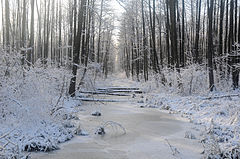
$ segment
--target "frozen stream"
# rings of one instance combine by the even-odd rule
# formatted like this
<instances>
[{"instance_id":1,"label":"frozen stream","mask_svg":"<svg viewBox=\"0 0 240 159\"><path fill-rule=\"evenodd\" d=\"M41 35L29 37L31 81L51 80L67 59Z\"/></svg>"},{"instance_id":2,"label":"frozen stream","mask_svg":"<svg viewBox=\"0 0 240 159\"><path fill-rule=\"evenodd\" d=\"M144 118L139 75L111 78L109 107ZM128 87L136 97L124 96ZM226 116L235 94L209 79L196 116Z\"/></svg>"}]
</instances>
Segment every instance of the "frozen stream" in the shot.
<instances>
[{"instance_id":1,"label":"frozen stream","mask_svg":"<svg viewBox=\"0 0 240 159\"><path fill-rule=\"evenodd\" d=\"M89 136L76 136L70 141L60 145L60 150L48 153L36 153L32 154L32 158L37 159L169 159L173 158L192 159L202 158L201 153L203 150L201 143L197 140L184 138L186 131L190 131L198 137L199 132L196 132L193 128L194 126L186 120L176 115L169 114L158 109L144 108L140 108L137 101L141 99L139 94L136 98L127 97L107 96L109 97L96 95L97 98L130 100L127 102L103 103L85 102L81 108L83 110L78 113L80 119L81 127L89 133ZM114 121L120 123L126 130L126 134L122 136L121 131L110 128L106 129L106 135L102 137L94 134L97 127L107 121ZM98 117L91 116L91 112L96 110L99 110L102 114L102 116ZM167 141L180 152L179 154L173 155L173 152Z\"/></svg>"}]
</instances>

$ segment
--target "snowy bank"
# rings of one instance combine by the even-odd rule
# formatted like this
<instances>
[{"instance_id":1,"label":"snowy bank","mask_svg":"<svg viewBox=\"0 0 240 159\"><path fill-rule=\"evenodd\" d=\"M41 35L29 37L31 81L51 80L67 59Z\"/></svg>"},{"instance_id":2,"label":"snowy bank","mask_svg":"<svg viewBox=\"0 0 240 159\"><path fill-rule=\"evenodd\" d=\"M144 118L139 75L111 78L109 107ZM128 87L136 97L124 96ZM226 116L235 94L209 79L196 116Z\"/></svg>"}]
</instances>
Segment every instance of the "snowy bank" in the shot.
<instances>
[{"instance_id":1,"label":"snowy bank","mask_svg":"<svg viewBox=\"0 0 240 159\"><path fill-rule=\"evenodd\" d=\"M180 75L173 71L163 70L167 84L162 85L161 80L156 81L155 79L162 79L158 77L146 83L143 82L142 89L148 92L145 99L145 107L162 109L167 110L171 113L180 113L184 117L189 118L190 122L199 125L203 125L205 128L202 133L202 137L201 141L205 149L204 153L207 158L240 158L240 94L240 90L231 90L231 84L227 79L220 81L216 84L217 91L210 93L208 89L208 76L204 68L198 67L200 68L192 67L194 68L182 69Z\"/></svg>"},{"instance_id":2,"label":"snowy bank","mask_svg":"<svg viewBox=\"0 0 240 159\"><path fill-rule=\"evenodd\" d=\"M73 128L68 127L63 116L73 114L76 108L80 103L76 99L76 101L68 99L67 94L70 76L71 73L65 68L50 66L44 66L39 60L33 67L23 66L21 65L20 54L12 52L11 56L4 52L3 51L0 60L0 158L9 158L13 157L22 158L26 157L23 151L50 151L58 148L58 143L60 143L70 139L73 137ZM7 57L7 62L4 58Z\"/></svg>"}]
</instances>

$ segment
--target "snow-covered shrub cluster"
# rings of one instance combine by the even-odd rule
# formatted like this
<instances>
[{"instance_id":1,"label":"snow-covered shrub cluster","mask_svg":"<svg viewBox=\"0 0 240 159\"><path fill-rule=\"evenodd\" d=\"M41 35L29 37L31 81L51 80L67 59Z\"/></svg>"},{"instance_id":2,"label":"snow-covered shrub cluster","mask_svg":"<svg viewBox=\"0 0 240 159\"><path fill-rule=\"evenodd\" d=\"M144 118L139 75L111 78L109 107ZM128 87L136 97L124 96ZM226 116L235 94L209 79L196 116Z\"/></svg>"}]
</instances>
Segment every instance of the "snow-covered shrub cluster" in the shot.
<instances>
[{"instance_id":1,"label":"snow-covered shrub cluster","mask_svg":"<svg viewBox=\"0 0 240 159\"><path fill-rule=\"evenodd\" d=\"M156 75L154 72L149 78L150 80L143 84L143 88L144 88L146 92L158 91L162 91L164 90L168 92L175 93L179 94L180 93L183 95L206 95L209 91L209 82L208 71L206 67L207 66L194 65L193 65L180 69L180 75L175 68L175 70L168 68L161 69L161 74ZM215 86L216 90L218 91L222 91L226 92L231 90L232 89L231 84L232 84L231 80L230 80L226 78L220 78L218 73L214 72Z\"/></svg>"},{"instance_id":2,"label":"snow-covered shrub cluster","mask_svg":"<svg viewBox=\"0 0 240 159\"><path fill-rule=\"evenodd\" d=\"M7 136L7 138L0 138L0 154L14 152L17 148L20 151L26 150L31 151L35 150L46 151L52 150L57 148L57 143L69 140L72 136L72 132L62 125L62 114L69 113L70 108L77 105L77 101L69 101L66 96L71 74L69 70L53 66L45 66L39 60L31 67L21 65L21 60L20 53L16 52L7 53L1 50L0 65L0 136L10 132ZM4 145L9 142L13 144Z\"/></svg>"}]
</instances>

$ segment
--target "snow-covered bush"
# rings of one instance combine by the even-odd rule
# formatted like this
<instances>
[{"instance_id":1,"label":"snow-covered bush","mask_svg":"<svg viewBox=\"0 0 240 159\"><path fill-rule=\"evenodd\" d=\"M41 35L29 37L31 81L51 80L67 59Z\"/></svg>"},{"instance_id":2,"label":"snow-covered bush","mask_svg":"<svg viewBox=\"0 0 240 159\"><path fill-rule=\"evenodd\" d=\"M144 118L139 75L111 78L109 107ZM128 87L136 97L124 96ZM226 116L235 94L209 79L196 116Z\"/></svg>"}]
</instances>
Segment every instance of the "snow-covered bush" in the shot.
<instances>
[{"instance_id":1,"label":"snow-covered bush","mask_svg":"<svg viewBox=\"0 0 240 159\"><path fill-rule=\"evenodd\" d=\"M39 150L42 151L49 151L57 148L57 143L59 143L72 138L72 132L62 125L62 115L71 112L68 110L77 105L78 103L67 98L67 94L71 72L65 68L57 67L49 65L47 66L38 61L31 67L21 64L21 60L20 53L16 52L7 53L1 50L0 63L0 136L10 131L11 131L8 135L8 139L15 144L14 149L18 148L20 152L24 150L31 151ZM9 144L1 150L0 148L0 154L7 153L9 153L12 148ZM0 146L3 146L7 141L4 139L0 139Z\"/></svg>"},{"instance_id":2,"label":"snow-covered bush","mask_svg":"<svg viewBox=\"0 0 240 159\"><path fill-rule=\"evenodd\" d=\"M147 92L151 92L153 91L158 92L159 90L184 95L205 95L209 93L209 82L208 71L205 65L192 65L187 67L180 69L180 74L178 73L176 69L165 68L161 70L161 74L157 74L157 76L153 71L151 75L150 73L149 81L143 84L143 89ZM215 71L214 72L215 85L216 91L226 92L231 90L232 89L231 85L232 83L230 79L224 78L221 79L219 74Z\"/></svg>"}]
</instances>

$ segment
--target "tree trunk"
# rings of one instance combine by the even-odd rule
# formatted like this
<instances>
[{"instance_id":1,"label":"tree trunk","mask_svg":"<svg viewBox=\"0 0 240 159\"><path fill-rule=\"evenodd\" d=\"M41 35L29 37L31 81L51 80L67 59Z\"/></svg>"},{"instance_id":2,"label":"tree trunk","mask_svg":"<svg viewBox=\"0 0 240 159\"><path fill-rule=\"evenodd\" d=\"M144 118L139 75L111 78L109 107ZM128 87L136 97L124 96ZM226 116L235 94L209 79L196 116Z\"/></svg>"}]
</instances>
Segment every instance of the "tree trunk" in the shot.
<instances>
[{"instance_id":1,"label":"tree trunk","mask_svg":"<svg viewBox=\"0 0 240 159\"><path fill-rule=\"evenodd\" d=\"M233 49L234 40L233 33L233 27L234 29L233 22L233 18L234 4L234 0L230 0L230 22L229 31L229 35L228 40L229 38L228 45L228 53L232 53L231 52Z\"/></svg>"},{"instance_id":2,"label":"tree trunk","mask_svg":"<svg viewBox=\"0 0 240 159\"><path fill-rule=\"evenodd\" d=\"M184 67L185 65L184 49L185 45L185 23L184 25L185 21L185 4L184 0L182 0L182 34L181 39L182 37L181 42L181 46L182 44L181 49L182 49L181 52L180 59L180 63L181 67Z\"/></svg>"},{"instance_id":3,"label":"tree trunk","mask_svg":"<svg viewBox=\"0 0 240 159\"><path fill-rule=\"evenodd\" d=\"M239 21L238 32L238 44L240 44L240 6L239 8L239 19L238 23Z\"/></svg>"},{"instance_id":4,"label":"tree trunk","mask_svg":"<svg viewBox=\"0 0 240 159\"><path fill-rule=\"evenodd\" d=\"M214 89L214 84L213 67L213 58L212 60L213 56L213 30L212 26L213 10L213 1L215 0L210 0L210 4L209 5L209 0L208 1L208 21L209 19L208 26L208 61L209 77L209 85L210 91L213 91Z\"/></svg>"},{"instance_id":5,"label":"tree trunk","mask_svg":"<svg viewBox=\"0 0 240 159\"><path fill-rule=\"evenodd\" d=\"M155 73L158 73L160 71L158 59L156 48L156 40L155 29L156 13L155 8L156 8L155 4L155 0L153 0L153 11L152 26L151 30L152 35L152 39L153 53L154 63L153 65Z\"/></svg>"},{"instance_id":6,"label":"tree trunk","mask_svg":"<svg viewBox=\"0 0 240 159\"><path fill-rule=\"evenodd\" d=\"M235 0L235 29L234 30L235 34L234 38L234 42L237 42L237 16L238 12L237 14L238 5L237 7L238 1L239 0Z\"/></svg>"},{"instance_id":7,"label":"tree trunk","mask_svg":"<svg viewBox=\"0 0 240 159\"><path fill-rule=\"evenodd\" d=\"M74 40L73 51L73 64L72 71L73 77L71 79L69 90L69 96L70 94L72 98L73 97L75 96L76 86L76 79L77 71L79 63L80 52L80 48L81 40L80 42L82 31L83 17L84 9L86 4L86 0L81 0L81 6L79 7L78 20L78 30L76 35L76 39ZM76 21L76 18L75 19Z\"/></svg>"},{"instance_id":8,"label":"tree trunk","mask_svg":"<svg viewBox=\"0 0 240 159\"><path fill-rule=\"evenodd\" d=\"M169 39L169 30L170 26L169 21L169 6L168 2L169 4L168 0L166 0L166 23L165 21L166 25L165 23L166 27L165 25L166 31L166 44L167 54L168 64L168 68L171 64L172 58L171 54L173 53L170 54L170 50Z\"/></svg>"},{"instance_id":9,"label":"tree trunk","mask_svg":"<svg viewBox=\"0 0 240 159\"><path fill-rule=\"evenodd\" d=\"M220 58L222 57L223 53L223 24L224 12L224 8L225 0L221 0L220 5L220 17L219 32L219 49L218 47L219 54L218 54ZM219 70L220 68L220 78L222 79L224 74L222 68L223 60L221 59L221 62L219 68L220 66Z\"/></svg>"},{"instance_id":10,"label":"tree trunk","mask_svg":"<svg viewBox=\"0 0 240 159\"><path fill-rule=\"evenodd\" d=\"M224 8L225 0L221 0L220 9L220 18L219 33L219 56L221 57L222 56L223 48L223 24L224 12Z\"/></svg>"},{"instance_id":11,"label":"tree trunk","mask_svg":"<svg viewBox=\"0 0 240 159\"><path fill-rule=\"evenodd\" d=\"M86 12L82 13L85 15L83 15L83 19L82 34L82 38L81 36L82 44L81 55L80 60L81 58L81 64L84 64L84 62L86 54L85 37L86 39L86 28L85 30L86 26L86 19L87 15L86 17ZM85 7L84 5L85 9L83 10L86 10L86 5Z\"/></svg>"},{"instance_id":12,"label":"tree trunk","mask_svg":"<svg viewBox=\"0 0 240 159\"><path fill-rule=\"evenodd\" d=\"M201 11L201 0L199 0L198 2L197 0L198 11L196 21L196 32L195 47L195 61L196 63L200 63L199 58L199 36L200 32L199 34L200 29L200 25Z\"/></svg>"},{"instance_id":13,"label":"tree trunk","mask_svg":"<svg viewBox=\"0 0 240 159\"><path fill-rule=\"evenodd\" d=\"M22 48L21 54L22 58L21 56L21 62L23 66L25 62L25 53L26 53L25 49L26 45L25 47L26 41L26 0L23 0L23 6L22 21L22 28L21 43L21 50Z\"/></svg>"},{"instance_id":14,"label":"tree trunk","mask_svg":"<svg viewBox=\"0 0 240 159\"><path fill-rule=\"evenodd\" d=\"M170 28L171 38L171 52L173 56L173 61L175 66L178 71L179 72L180 72L179 65L178 53L177 48L177 35L176 18L176 5L177 1L173 0L169 0L170 16L171 24Z\"/></svg>"},{"instance_id":15,"label":"tree trunk","mask_svg":"<svg viewBox=\"0 0 240 159\"><path fill-rule=\"evenodd\" d=\"M7 48L8 53L10 50L10 16L9 5L9 1L7 0L5 0L5 27L4 27L6 30L5 29L6 33L6 37L5 35L6 40L4 39L5 40L5 44Z\"/></svg>"},{"instance_id":16,"label":"tree trunk","mask_svg":"<svg viewBox=\"0 0 240 159\"><path fill-rule=\"evenodd\" d=\"M239 70L238 66L236 66L240 61L238 58L240 57L237 54L237 52L233 52L233 57L232 55L230 62L231 60L232 70L232 75L233 89L237 89L239 86ZM235 25L234 32L232 39L231 37L232 43L232 51L238 50L237 49L237 45L235 45L235 42L237 42L237 0L235 0ZM232 13L230 12L230 28L233 24L231 23ZM232 5L234 4L230 4L230 8L231 6ZM231 31L233 32L233 27Z\"/></svg>"},{"instance_id":17,"label":"tree trunk","mask_svg":"<svg viewBox=\"0 0 240 159\"><path fill-rule=\"evenodd\" d=\"M239 19L238 23L239 21L238 32L238 44L240 44L240 6L239 8Z\"/></svg>"},{"instance_id":18,"label":"tree trunk","mask_svg":"<svg viewBox=\"0 0 240 159\"><path fill-rule=\"evenodd\" d=\"M59 9L59 19L58 24L59 30L58 45L58 50L57 48L58 52L58 65L63 65L63 63L62 59L63 61L62 56L62 11L61 2L60 0Z\"/></svg>"},{"instance_id":19,"label":"tree trunk","mask_svg":"<svg viewBox=\"0 0 240 159\"><path fill-rule=\"evenodd\" d=\"M228 27L229 29L228 22L228 15L229 17L228 12L229 8L228 10L229 7L228 6L229 0L227 0L226 3L226 20L225 25L226 23L225 28L225 34L224 49L224 54L226 54L228 49L227 50L228 36Z\"/></svg>"},{"instance_id":20,"label":"tree trunk","mask_svg":"<svg viewBox=\"0 0 240 159\"><path fill-rule=\"evenodd\" d=\"M3 50L5 47L5 25L4 18L2 18L2 38ZM1 0L1 4L2 10L1 15L2 13L2 17L4 17L4 4L3 0ZM5 6L5 8L6 8L6 7Z\"/></svg>"},{"instance_id":21,"label":"tree trunk","mask_svg":"<svg viewBox=\"0 0 240 159\"><path fill-rule=\"evenodd\" d=\"M97 63L100 63L100 47L101 37L102 23L102 18L103 8L103 4L104 0L101 0L100 16L99 19L100 17L99 21L98 36L97 52Z\"/></svg>"},{"instance_id":22,"label":"tree trunk","mask_svg":"<svg viewBox=\"0 0 240 159\"><path fill-rule=\"evenodd\" d=\"M142 26L143 32L142 30L143 34L143 45L144 61L144 78L146 82L148 79L148 66L147 51L147 47L146 49L147 42L145 30L145 24L144 9L144 0L141 1L142 17Z\"/></svg>"},{"instance_id":23,"label":"tree trunk","mask_svg":"<svg viewBox=\"0 0 240 159\"><path fill-rule=\"evenodd\" d=\"M69 28L69 32L68 47L68 59L67 57L68 62L67 62L69 66L71 66L70 61L71 63L72 57L72 52L73 36L73 16L74 8L72 2L73 1L69 1L69 26L70 24Z\"/></svg>"},{"instance_id":24,"label":"tree trunk","mask_svg":"<svg viewBox=\"0 0 240 159\"><path fill-rule=\"evenodd\" d=\"M54 15L55 11L54 13L55 9L55 0L52 0L52 8L51 23L51 43L50 41L51 45L50 43L51 47L51 63L52 65L55 61L55 52L54 54L55 50L55 47L53 46L54 38L55 40L54 35L55 35L54 30Z\"/></svg>"},{"instance_id":25,"label":"tree trunk","mask_svg":"<svg viewBox=\"0 0 240 159\"><path fill-rule=\"evenodd\" d=\"M29 46L31 49L28 54L27 61L28 59L28 65L30 65L30 61L33 65L34 63L34 1L36 0L31 0L31 22L30 31L31 29L30 34L30 42Z\"/></svg>"},{"instance_id":26,"label":"tree trunk","mask_svg":"<svg viewBox=\"0 0 240 159\"><path fill-rule=\"evenodd\" d=\"M90 58L92 62L95 62L95 16L94 11L95 10L91 10L92 21L91 28L92 26L91 31L91 38L90 53ZM92 0L92 8L94 9L95 7L95 0Z\"/></svg>"}]
</instances>

